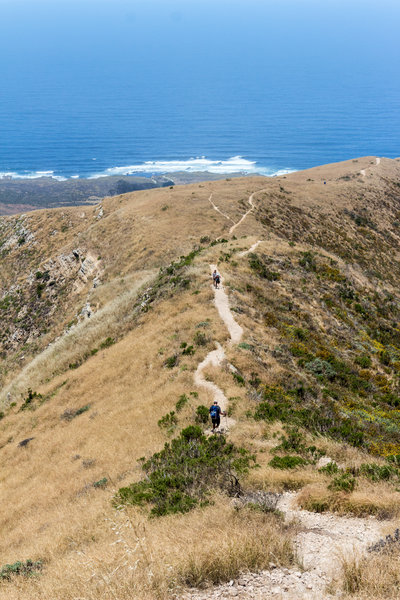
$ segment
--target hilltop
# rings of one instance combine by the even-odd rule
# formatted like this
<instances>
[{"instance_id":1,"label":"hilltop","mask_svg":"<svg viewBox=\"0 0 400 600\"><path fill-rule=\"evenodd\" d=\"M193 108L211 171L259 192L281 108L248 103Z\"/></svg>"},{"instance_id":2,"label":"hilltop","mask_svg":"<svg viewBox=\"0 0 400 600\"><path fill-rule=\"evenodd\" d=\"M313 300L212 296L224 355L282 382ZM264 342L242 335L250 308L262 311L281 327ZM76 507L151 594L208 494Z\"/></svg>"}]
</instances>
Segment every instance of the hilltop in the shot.
<instances>
[{"instance_id":1,"label":"hilltop","mask_svg":"<svg viewBox=\"0 0 400 600\"><path fill-rule=\"evenodd\" d=\"M386 557L386 582L379 581L381 554L374 553L358 562L356 579L348 563L322 575L327 563L334 563L334 547L320 550L326 562L319 564L316 552L302 556L311 576L299 574L302 590L291 581L301 569L295 556L304 554L311 529L336 528L339 542L347 529L358 541L360 551L395 529L399 521L400 449L400 326L400 160L366 157L274 178L246 177L137 191L108 197L94 205L48 209L0 218L1 409L0 448L2 466L0 567L22 561L22 566L1 570L0 598L116 598L211 597L212 592L187 592L188 588L237 580L241 572L264 573L259 588L266 599L293 592L296 597L329 597L334 587L354 597L396 598L396 552L391 563ZM218 471L208 462L206 476L197 463L195 483L168 475L168 490L158 487L156 497L143 479L144 471L160 486L155 466L161 460L164 478L174 462L173 447L190 479L194 463L187 463L187 444L208 456L224 456ZM210 438L199 406L209 406L215 392L214 382L227 405L229 431ZM212 266L216 265L224 280L219 295L211 287ZM304 529L281 518L281 514L306 519ZM166 442L171 444L169 458L159 454ZM215 592L230 595L230 585ZM240 594L240 578L231 591ZM232 484L239 500L232 502Z\"/></svg>"}]
</instances>

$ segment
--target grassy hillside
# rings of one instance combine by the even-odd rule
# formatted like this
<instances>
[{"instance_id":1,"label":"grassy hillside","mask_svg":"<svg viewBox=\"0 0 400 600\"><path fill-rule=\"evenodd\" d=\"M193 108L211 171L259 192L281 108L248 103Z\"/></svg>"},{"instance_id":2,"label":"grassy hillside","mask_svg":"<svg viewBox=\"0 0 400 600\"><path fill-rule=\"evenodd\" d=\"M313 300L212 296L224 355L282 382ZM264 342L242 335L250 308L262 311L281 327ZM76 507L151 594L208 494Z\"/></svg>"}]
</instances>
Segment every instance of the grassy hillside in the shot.
<instances>
[{"instance_id":1,"label":"grassy hillside","mask_svg":"<svg viewBox=\"0 0 400 600\"><path fill-rule=\"evenodd\" d=\"M235 422L228 441L255 454L258 466L239 478L243 489L265 491L300 490L299 503L308 509L398 519L400 475L400 304L399 299L400 161L367 157L272 179L246 178L131 193L104 200L101 205L43 211L0 219L1 404L0 447L2 461L0 566L26 560L42 561L33 577L4 576L0 584L0 598L163 598L174 589L232 578L242 569L266 568L271 560L289 566L296 560L291 542L296 527L284 525L275 513L234 507L224 492L212 490L214 502L184 514L149 519L147 506L115 508L114 494L144 477L138 458L148 458L195 421L197 406L210 404L212 395L192 383L196 367L219 341L225 348L227 361L222 369L209 367L206 376L223 390ZM245 332L239 345L228 344L228 333L214 305L209 264L218 264L235 318ZM230 230L249 209L249 196L253 195L254 208L231 235ZM316 463L324 455L333 460L332 466L320 471ZM211 535L214 522L219 535Z\"/></svg>"}]
</instances>

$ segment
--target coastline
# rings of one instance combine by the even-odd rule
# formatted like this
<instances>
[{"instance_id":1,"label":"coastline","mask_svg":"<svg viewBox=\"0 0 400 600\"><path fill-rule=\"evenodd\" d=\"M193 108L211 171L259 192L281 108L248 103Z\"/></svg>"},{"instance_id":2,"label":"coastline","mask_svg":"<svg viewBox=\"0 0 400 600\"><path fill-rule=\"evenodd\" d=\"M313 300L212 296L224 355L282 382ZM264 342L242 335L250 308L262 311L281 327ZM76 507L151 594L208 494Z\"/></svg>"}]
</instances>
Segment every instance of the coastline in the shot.
<instances>
[{"instance_id":1,"label":"coastline","mask_svg":"<svg viewBox=\"0 0 400 600\"><path fill-rule=\"evenodd\" d=\"M104 197L115 196L134 191L209 181L215 181L225 178L229 178L261 175L257 173L236 172L232 173L214 173L206 171L193 172L179 171L178 172L153 176L135 176L127 175L61 179L50 176L31 178L18 178L4 177L0 178L0 216L10 215L39 209L98 204Z\"/></svg>"}]
</instances>

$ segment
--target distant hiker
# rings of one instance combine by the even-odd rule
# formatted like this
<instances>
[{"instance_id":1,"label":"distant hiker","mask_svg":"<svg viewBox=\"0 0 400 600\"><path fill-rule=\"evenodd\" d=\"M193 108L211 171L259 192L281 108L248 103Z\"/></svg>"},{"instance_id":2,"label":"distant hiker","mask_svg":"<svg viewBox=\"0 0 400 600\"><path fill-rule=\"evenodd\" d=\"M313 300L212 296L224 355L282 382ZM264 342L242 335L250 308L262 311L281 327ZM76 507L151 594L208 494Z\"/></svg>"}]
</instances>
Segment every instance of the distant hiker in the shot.
<instances>
[{"instance_id":1,"label":"distant hiker","mask_svg":"<svg viewBox=\"0 0 400 600\"><path fill-rule=\"evenodd\" d=\"M220 283L220 276L217 271L218 270L214 270L213 275L213 285L217 290Z\"/></svg>"},{"instance_id":2,"label":"distant hiker","mask_svg":"<svg viewBox=\"0 0 400 600\"><path fill-rule=\"evenodd\" d=\"M226 413L222 411L219 405L218 406L218 401L215 400L213 404L210 408L209 411L211 417L213 428L212 426L212 431L219 427L220 423L220 418L221 414L225 415Z\"/></svg>"}]
</instances>

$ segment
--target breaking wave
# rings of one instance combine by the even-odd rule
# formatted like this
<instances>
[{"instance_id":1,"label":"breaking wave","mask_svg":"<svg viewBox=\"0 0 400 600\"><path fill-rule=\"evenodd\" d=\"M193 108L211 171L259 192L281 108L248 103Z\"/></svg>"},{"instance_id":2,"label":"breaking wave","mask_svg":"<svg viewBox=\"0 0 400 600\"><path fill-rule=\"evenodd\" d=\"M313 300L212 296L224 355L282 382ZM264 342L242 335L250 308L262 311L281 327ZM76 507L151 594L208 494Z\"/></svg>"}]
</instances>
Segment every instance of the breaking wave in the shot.
<instances>
[{"instance_id":1,"label":"breaking wave","mask_svg":"<svg viewBox=\"0 0 400 600\"><path fill-rule=\"evenodd\" d=\"M59 175L54 175L54 171L28 171L19 173L17 172L10 171L8 172L0 172L0 179L37 179L45 177L54 179L58 181L65 181L69 178Z\"/></svg>"},{"instance_id":2,"label":"breaking wave","mask_svg":"<svg viewBox=\"0 0 400 600\"><path fill-rule=\"evenodd\" d=\"M174 160L148 161L132 165L111 167L99 172L84 173L80 175L72 174L67 176L56 174L52 170L16 172L12 171L6 172L0 172L0 179L38 179L44 177L62 181L69 179L87 178L93 179L110 176L127 176L131 175L144 176L160 175L181 172L193 173L198 172L206 172L223 175L230 174L258 174L271 177L287 174L295 171L295 169L287 168L276 169L261 166L255 161L246 159L241 156L235 156L225 160L211 160L203 156L186 160Z\"/></svg>"},{"instance_id":3,"label":"breaking wave","mask_svg":"<svg viewBox=\"0 0 400 600\"><path fill-rule=\"evenodd\" d=\"M93 178L117 175L164 174L184 171L189 173L200 172L208 172L216 174L242 173L245 174L259 174L269 176L273 176L280 175L294 171L293 169L282 169L276 170L269 168L262 167L255 162L239 156L235 156L225 160L212 160L205 157L190 158L189 160L155 161L149 161L139 164L109 168L100 173L94 173L89 177Z\"/></svg>"}]
</instances>

